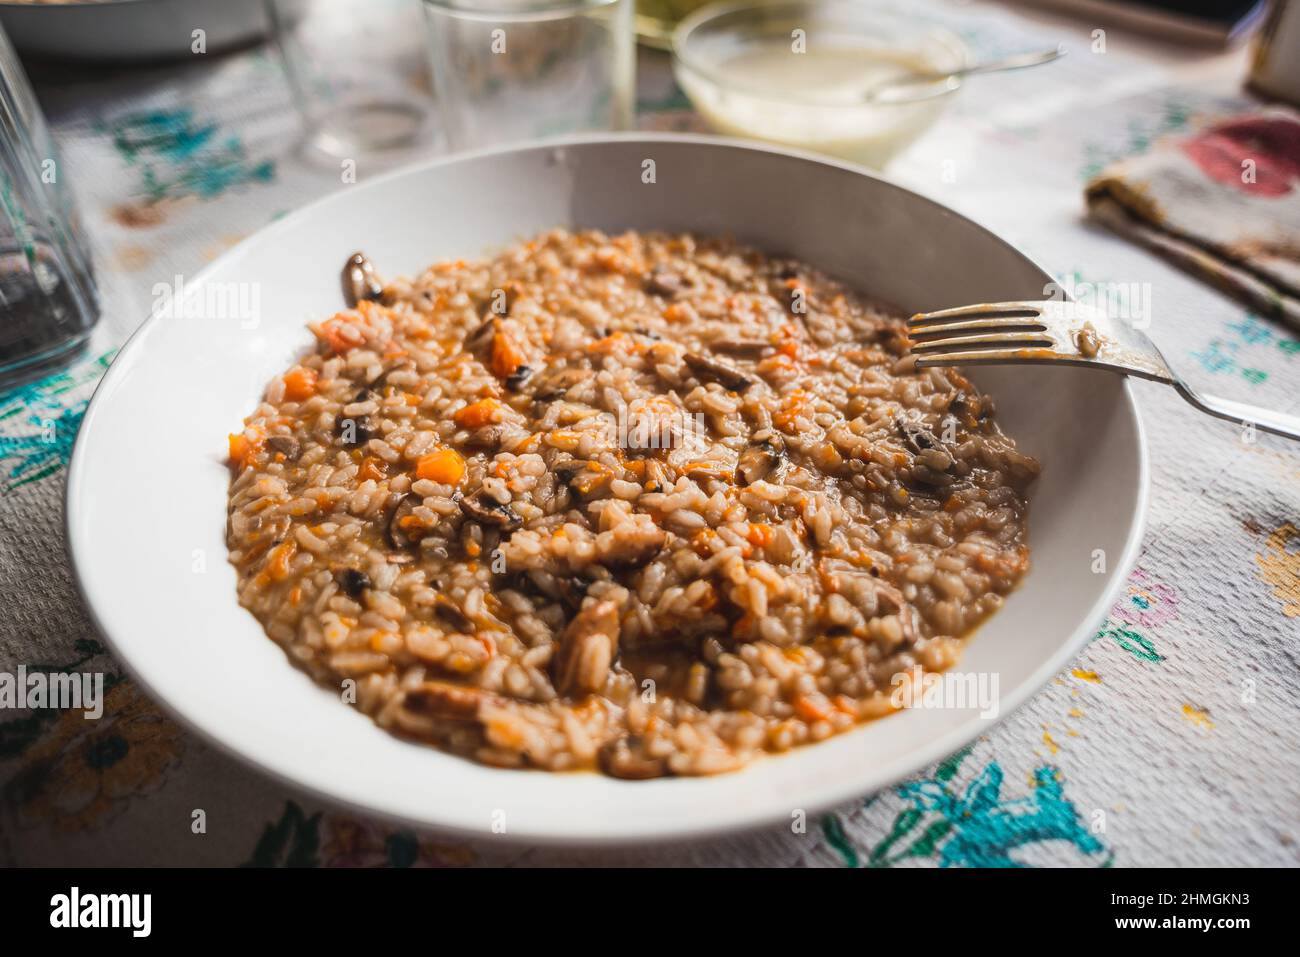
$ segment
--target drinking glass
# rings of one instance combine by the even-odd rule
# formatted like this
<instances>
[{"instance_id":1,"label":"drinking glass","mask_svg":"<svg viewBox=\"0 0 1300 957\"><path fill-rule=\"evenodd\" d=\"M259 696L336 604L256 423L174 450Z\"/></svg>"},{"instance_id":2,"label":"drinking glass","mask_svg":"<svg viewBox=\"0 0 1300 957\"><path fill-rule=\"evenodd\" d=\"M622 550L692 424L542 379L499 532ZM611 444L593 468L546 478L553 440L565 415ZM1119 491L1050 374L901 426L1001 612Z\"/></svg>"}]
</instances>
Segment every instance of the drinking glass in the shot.
<instances>
[{"instance_id":1,"label":"drinking glass","mask_svg":"<svg viewBox=\"0 0 1300 957\"><path fill-rule=\"evenodd\" d=\"M630 128L634 109L635 40L633 26L634 0L424 0L431 62L444 132L452 149L463 149L571 132Z\"/></svg>"},{"instance_id":2,"label":"drinking glass","mask_svg":"<svg viewBox=\"0 0 1300 957\"><path fill-rule=\"evenodd\" d=\"M7 386L40 373L71 356L87 339L99 316L91 256L78 223L64 171L26 77L4 31L0 27L0 385Z\"/></svg>"},{"instance_id":3,"label":"drinking glass","mask_svg":"<svg viewBox=\"0 0 1300 957\"><path fill-rule=\"evenodd\" d=\"M308 156L318 159L363 158L385 162L409 159L413 151L433 145L432 93L422 41L420 0L317 0L307 5L300 0L264 0L294 103L303 120Z\"/></svg>"}]
</instances>

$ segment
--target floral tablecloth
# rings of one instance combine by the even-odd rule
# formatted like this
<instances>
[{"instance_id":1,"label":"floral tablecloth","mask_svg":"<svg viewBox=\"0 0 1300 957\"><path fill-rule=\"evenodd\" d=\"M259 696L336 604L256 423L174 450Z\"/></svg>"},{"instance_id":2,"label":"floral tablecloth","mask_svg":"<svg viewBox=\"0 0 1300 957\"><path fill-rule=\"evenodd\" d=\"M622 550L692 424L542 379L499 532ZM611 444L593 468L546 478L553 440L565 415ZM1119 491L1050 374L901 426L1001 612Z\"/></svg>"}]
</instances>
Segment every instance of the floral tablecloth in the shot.
<instances>
[{"instance_id":1,"label":"floral tablecloth","mask_svg":"<svg viewBox=\"0 0 1300 957\"><path fill-rule=\"evenodd\" d=\"M0 670L96 671L107 675L103 718L88 722L76 711L0 709L0 863L320 866L623 863L770 866L1251 865L1300 863L1300 455L1295 447L1203 418L1165 388L1137 384L1154 469L1150 520L1144 547L1124 592L1078 659L1034 699L967 748L902 784L792 827L681 847L570 852L447 840L346 814L273 783L180 728L122 673L88 620L71 580L62 532L64 471L87 398L123 340L150 311L154 284L192 273L229 246L309 198L340 188L337 174L307 166L291 150L297 123L275 52L262 46L198 64L104 74L39 69L34 74L98 255L106 312L87 356L66 370L0 396ZM1300 402L1300 341L1287 331L1083 219L1082 186L1106 164L1254 105L1240 90L1247 54L1190 52L1080 22L1024 17L998 5L935 2L907 8L946 21L981 55L1067 42L1071 55L1049 68L973 82L944 120L889 168L899 181L981 220L1054 271L1063 285L1134 284L1150 293L1153 338L1193 383L1230 397L1295 411ZM660 55L640 52L639 124L649 129L701 129Z\"/></svg>"}]
</instances>

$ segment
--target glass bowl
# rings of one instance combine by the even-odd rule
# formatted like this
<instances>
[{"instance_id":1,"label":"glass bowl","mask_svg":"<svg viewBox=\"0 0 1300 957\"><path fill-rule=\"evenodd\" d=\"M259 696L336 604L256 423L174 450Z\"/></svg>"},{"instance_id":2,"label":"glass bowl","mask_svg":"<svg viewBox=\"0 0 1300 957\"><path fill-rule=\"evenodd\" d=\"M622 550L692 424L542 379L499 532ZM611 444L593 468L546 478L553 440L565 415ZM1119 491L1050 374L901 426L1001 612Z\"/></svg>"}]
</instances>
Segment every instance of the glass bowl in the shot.
<instances>
[{"instance_id":1,"label":"glass bowl","mask_svg":"<svg viewBox=\"0 0 1300 957\"><path fill-rule=\"evenodd\" d=\"M909 91L906 103L868 99L867 89L893 76L949 72L971 63L969 50L959 38L945 29L855 0L774 0L758 3L720 3L702 8L684 19L673 35L673 63L677 82L709 125L719 133L810 149L879 169L930 127L962 85L959 79L949 78Z\"/></svg>"}]
</instances>

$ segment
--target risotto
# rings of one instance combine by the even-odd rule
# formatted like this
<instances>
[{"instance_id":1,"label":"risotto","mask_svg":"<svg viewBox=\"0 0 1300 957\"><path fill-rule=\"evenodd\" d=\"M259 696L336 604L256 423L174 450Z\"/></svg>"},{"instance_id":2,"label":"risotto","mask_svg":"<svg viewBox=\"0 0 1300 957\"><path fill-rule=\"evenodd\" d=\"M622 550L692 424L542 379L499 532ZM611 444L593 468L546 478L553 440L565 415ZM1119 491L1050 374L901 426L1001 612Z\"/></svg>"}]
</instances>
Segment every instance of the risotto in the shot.
<instances>
[{"instance_id":1,"label":"risotto","mask_svg":"<svg viewBox=\"0 0 1300 957\"><path fill-rule=\"evenodd\" d=\"M275 379L231 443L228 542L242 602L296 663L390 731L496 766L598 770L622 778L712 774L836 734L897 708L899 684L953 665L970 630L997 609L1028 568L1026 488L1039 470L995 425L993 404L954 369L915 370L903 322L811 267L721 240L695 236L555 230L484 261L441 261L413 280L383 281L361 253L343 268L344 311L311 326L317 348Z\"/></svg>"}]
</instances>

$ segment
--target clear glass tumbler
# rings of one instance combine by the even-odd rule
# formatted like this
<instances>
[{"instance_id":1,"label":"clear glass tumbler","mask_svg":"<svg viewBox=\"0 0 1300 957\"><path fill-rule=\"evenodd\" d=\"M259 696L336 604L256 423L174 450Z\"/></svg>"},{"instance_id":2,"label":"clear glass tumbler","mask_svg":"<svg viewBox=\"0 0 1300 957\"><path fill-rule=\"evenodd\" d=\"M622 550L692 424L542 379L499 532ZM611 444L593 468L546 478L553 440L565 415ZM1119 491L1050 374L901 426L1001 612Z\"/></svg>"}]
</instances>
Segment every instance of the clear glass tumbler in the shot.
<instances>
[{"instance_id":1,"label":"clear glass tumbler","mask_svg":"<svg viewBox=\"0 0 1300 957\"><path fill-rule=\"evenodd\" d=\"M423 0L429 36L429 52L444 129L450 147L457 150L579 131L628 129L633 121L635 76L634 0Z\"/></svg>"},{"instance_id":2,"label":"clear glass tumbler","mask_svg":"<svg viewBox=\"0 0 1300 957\"><path fill-rule=\"evenodd\" d=\"M84 344L99 315L91 256L80 229L62 166L24 72L4 32L0 28L0 388L34 376L69 357Z\"/></svg>"},{"instance_id":3,"label":"clear glass tumbler","mask_svg":"<svg viewBox=\"0 0 1300 957\"><path fill-rule=\"evenodd\" d=\"M433 145L434 135L432 90L423 45L419 0L264 0L294 103L303 120L308 159L362 158L383 163L407 161Z\"/></svg>"}]
</instances>

